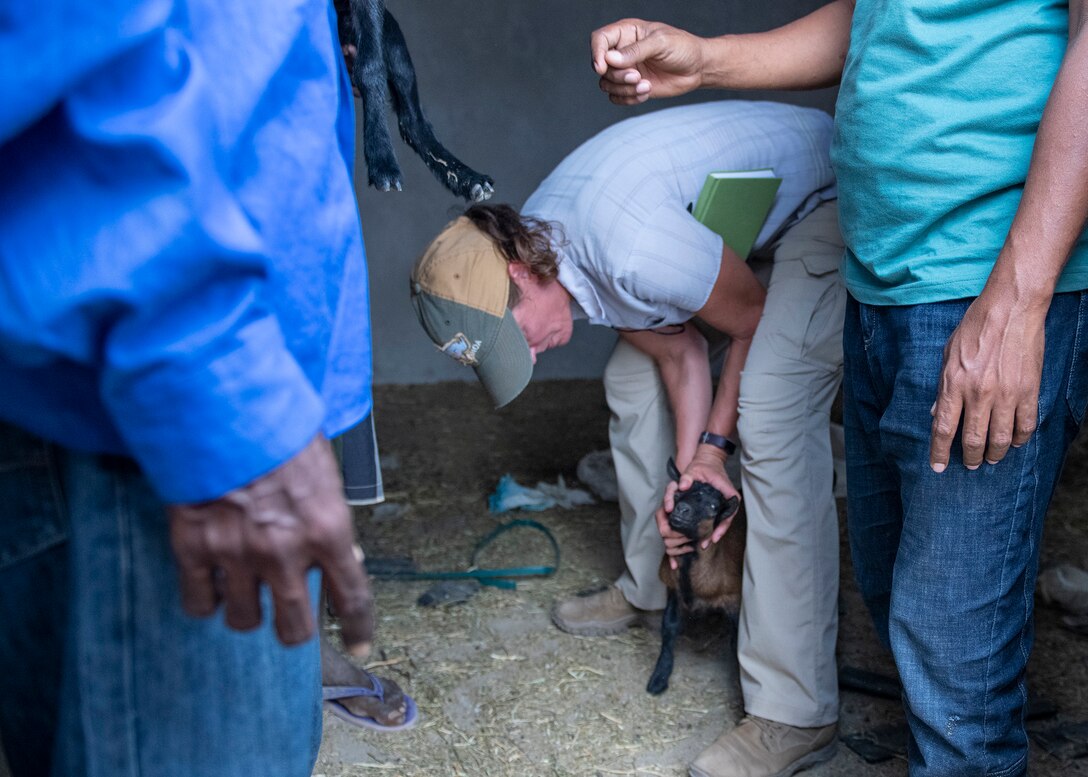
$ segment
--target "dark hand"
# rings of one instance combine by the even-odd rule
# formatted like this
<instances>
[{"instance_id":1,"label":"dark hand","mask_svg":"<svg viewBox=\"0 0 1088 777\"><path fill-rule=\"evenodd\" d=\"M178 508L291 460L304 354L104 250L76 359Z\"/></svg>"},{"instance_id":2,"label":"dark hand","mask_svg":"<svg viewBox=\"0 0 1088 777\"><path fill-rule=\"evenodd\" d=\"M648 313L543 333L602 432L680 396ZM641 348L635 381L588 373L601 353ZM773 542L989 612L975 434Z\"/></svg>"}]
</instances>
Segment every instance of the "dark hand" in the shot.
<instances>
[{"instance_id":1,"label":"dark hand","mask_svg":"<svg viewBox=\"0 0 1088 777\"><path fill-rule=\"evenodd\" d=\"M592 65L600 77L600 87L613 103L627 105L644 102L650 97L668 97L686 93L699 87L702 83L703 59L702 39L668 25L636 19L624 19L596 30L591 36Z\"/></svg>"},{"instance_id":2,"label":"dark hand","mask_svg":"<svg viewBox=\"0 0 1088 777\"><path fill-rule=\"evenodd\" d=\"M194 617L210 616L223 602L228 626L241 631L257 627L262 620L258 586L268 584L273 600L276 631L281 641L289 645L307 641L316 631L306 579L307 571L316 566L323 570L325 584L341 623L341 633L346 648L357 655L367 652L373 633L372 598L358 547L354 545L350 510L344 500L338 466L328 441L319 434L299 454L269 474L214 501L200 504L167 506L172 546L178 564L183 608Z\"/></svg>"},{"instance_id":3,"label":"dark hand","mask_svg":"<svg viewBox=\"0 0 1088 777\"><path fill-rule=\"evenodd\" d=\"M1025 444L1037 426L1038 400L1045 340L1046 308L1018 306L1014 303L993 300L984 292L971 305L944 349L944 362L932 415L930 463L935 472L943 472L948 463L952 441L962 420L962 447L964 465L969 469L977 469L984 459L994 465L1005 456L1009 447Z\"/></svg>"}]
</instances>

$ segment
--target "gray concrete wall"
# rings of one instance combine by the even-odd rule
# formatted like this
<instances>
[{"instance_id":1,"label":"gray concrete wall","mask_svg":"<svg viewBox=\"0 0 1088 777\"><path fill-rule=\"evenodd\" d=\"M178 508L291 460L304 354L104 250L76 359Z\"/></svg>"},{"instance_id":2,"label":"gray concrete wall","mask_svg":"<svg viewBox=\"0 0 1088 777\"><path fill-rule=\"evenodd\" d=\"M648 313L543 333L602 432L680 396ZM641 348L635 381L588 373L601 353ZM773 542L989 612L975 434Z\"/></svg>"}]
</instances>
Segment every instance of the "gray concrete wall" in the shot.
<instances>
[{"instance_id":1,"label":"gray concrete wall","mask_svg":"<svg viewBox=\"0 0 1088 777\"><path fill-rule=\"evenodd\" d=\"M665 21L703 35L762 30L783 24L824 4L825 0L780 0L774 3L745 0L457 0L388 0L388 6L401 24L417 69L422 104L442 143L466 163L496 180L495 201L521 205L538 183L569 151L604 127L638 112L680 103L733 97L772 98L832 110L835 90L800 93L745 93L702 92L677 100L653 103L634 109L611 105L600 91L589 63L589 32L625 15ZM380 193L366 187L365 166L360 158L357 169L362 217L370 269L376 383L419 383L473 378L471 371L437 354L417 323L408 298L408 274L413 261L444 224L465 206L440 186L412 151L395 140L406 186L404 192ZM579 323L569 346L543 355L536 368L535 378L598 377L615 336L610 330Z\"/></svg>"}]
</instances>

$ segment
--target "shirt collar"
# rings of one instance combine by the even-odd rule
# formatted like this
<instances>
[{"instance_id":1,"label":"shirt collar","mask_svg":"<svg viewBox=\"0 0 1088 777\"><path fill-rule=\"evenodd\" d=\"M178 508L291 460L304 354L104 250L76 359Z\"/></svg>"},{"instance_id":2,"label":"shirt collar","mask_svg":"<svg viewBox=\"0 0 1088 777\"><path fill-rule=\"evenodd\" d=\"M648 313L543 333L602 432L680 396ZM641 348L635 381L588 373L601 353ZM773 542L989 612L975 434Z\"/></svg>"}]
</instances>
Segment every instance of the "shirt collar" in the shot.
<instances>
[{"instance_id":1,"label":"shirt collar","mask_svg":"<svg viewBox=\"0 0 1088 777\"><path fill-rule=\"evenodd\" d=\"M603 308L592 285L582 270L560 249L558 267L558 281L572 296L571 306L572 315L575 320L587 319L591 324L598 324L609 325L605 317Z\"/></svg>"}]
</instances>

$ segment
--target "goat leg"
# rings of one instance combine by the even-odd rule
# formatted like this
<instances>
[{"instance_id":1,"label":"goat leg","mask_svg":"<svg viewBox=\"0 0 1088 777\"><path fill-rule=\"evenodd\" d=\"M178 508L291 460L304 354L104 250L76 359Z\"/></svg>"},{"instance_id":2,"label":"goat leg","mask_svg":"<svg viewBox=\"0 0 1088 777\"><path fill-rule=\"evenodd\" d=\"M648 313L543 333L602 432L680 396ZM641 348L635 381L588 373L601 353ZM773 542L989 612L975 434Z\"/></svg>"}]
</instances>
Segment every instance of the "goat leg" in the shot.
<instances>
[{"instance_id":1,"label":"goat leg","mask_svg":"<svg viewBox=\"0 0 1088 777\"><path fill-rule=\"evenodd\" d=\"M652 694L659 695L667 689L669 679L673 670L675 642L681 627L681 605L676 591L669 588L661 626L662 646L657 662L647 686L647 691Z\"/></svg>"},{"instance_id":2,"label":"goat leg","mask_svg":"<svg viewBox=\"0 0 1088 777\"><path fill-rule=\"evenodd\" d=\"M387 9L384 14L383 41L388 80L401 137L420 157L441 183L457 196L477 202L489 199L494 190L492 179L469 168L453 155L437 140L432 127L425 117L420 106L416 76L402 31L391 13Z\"/></svg>"},{"instance_id":3,"label":"goat leg","mask_svg":"<svg viewBox=\"0 0 1088 777\"><path fill-rule=\"evenodd\" d=\"M369 184L382 191L402 190L401 174L385 118L385 110L390 98L386 76L385 53L383 49L383 16L385 12L383 0L349 0L350 32L355 54L350 77L361 98L363 125L363 152L367 167Z\"/></svg>"},{"instance_id":4,"label":"goat leg","mask_svg":"<svg viewBox=\"0 0 1088 777\"><path fill-rule=\"evenodd\" d=\"M726 658L727 686L729 690L728 699L729 697L728 709L730 717L734 722L738 720L744 715L743 689L741 685L738 646L739 630L738 613L731 613L726 615L727 623L727 638L724 654Z\"/></svg>"}]
</instances>

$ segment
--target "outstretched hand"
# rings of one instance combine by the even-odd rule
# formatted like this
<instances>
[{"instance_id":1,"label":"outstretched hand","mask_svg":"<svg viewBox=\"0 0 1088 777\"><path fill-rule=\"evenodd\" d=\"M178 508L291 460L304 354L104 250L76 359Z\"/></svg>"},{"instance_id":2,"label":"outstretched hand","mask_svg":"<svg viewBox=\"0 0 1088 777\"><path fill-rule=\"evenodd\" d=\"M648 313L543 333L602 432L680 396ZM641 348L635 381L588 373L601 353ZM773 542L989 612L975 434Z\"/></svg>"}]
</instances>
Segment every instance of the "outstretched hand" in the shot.
<instances>
[{"instance_id":1,"label":"outstretched hand","mask_svg":"<svg viewBox=\"0 0 1088 777\"><path fill-rule=\"evenodd\" d=\"M655 519L660 533L664 541L671 568L677 569L676 557L694 551L692 540L671 528L668 522L668 514L675 508L676 492L689 490L696 481L706 483L714 487L727 499L733 497L742 498L725 471L725 454L712 446L700 445L678 481L671 481L667 484L662 505L655 513ZM730 517L719 524L700 545L704 549L724 538L734 518Z\"/></svg>"},{"instance_id":2,"label":"outstretched hand","mask_svg":"<svg viewBox=\"0 0 1088 777\"><path fill-rule=\"evenodd\" d=\"M668 97L686 93L701 86L704 63L702 39L666 24L635 19L625 19L595 30L591 36L592 65L600 77L600 88L608 94L612 103L626 105L641 103L652 97Z\"/></svg>"},{"instance_id":3,"label":"outstretched hand","mask_svg":"<svg viewBox=\"0 0 1088 777\"><path fill-rule=\"evenodd\" d=\"M1010 446L1020 446L1028 441L1037 426L1038 401L1044 351L1046 307L1026 307L995 300L985 292L972 303L944 349L944 362L932 414L930 465L938 473L947 469L953 440L962 420L962 443L963 463L969 469L975 470L985 461L994 465L1004 458Z\"/></svg>"},{"instance_id":4,"label":"outstretched hand","mask_svg":"<svg viewBox=\"0 0 1088 777\"><path fill-rule=\"evenodd\" d=\"M306 578L309 568L321 567L328 593L339 617L344 646L357 656L368 652L373 633L372 597L358 546L354 545L350 510L345 503L338 468L328 440L319 434L296 456L272 472L216 500L204 503L168 506L171 542L178 565L183 607L191 616L210 616L223 603L227 625L240 631L255 628L263 621L258 591L263 583L272 591L275 627L280 640L289 645L307 641L316 631Z\"/></svg>"}]
</instances>

